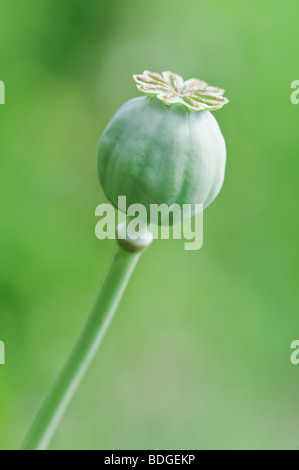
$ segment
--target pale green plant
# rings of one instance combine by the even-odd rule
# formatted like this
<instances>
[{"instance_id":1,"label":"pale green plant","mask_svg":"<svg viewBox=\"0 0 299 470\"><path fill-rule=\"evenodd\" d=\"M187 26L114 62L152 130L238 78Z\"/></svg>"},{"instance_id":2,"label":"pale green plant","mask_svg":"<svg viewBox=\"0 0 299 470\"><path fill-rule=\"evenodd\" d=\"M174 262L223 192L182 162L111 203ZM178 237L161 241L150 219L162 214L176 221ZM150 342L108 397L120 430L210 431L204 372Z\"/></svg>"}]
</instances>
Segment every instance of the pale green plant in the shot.
<instances>
[{"instance_id":1,"label":"pale green plant","mask_svg":"<svg viewBox=\"0 0 299 470\"><path fill-rule=\"evenodd\" d=\"M222 107L228 100L223 97L224 90L210 86L201 80L191 79L186 82L179 76L170 72L163 72L162 75L146 71L141 75L134 76L138 89L149 96L136 98L126 103L119 109L106 128L100 140L98 148L98 169L99 179L109 200L117 207L118 196L127 196L128 206L136 203L143 204L147 209L152 203L172 205L201 204L206 208L215 198L223 185L226 157L225 142L216 120L210 112ZM95 355L107 330L138 260L141 254L151 243L152 237L148 228L138 239L133 240L126 235L126 225L118 228L117 247L116 252L108 270L86 323L65 365L38 412L23 448L28 449L46 449L88 367Z\"/></svg>"}]
</instances>

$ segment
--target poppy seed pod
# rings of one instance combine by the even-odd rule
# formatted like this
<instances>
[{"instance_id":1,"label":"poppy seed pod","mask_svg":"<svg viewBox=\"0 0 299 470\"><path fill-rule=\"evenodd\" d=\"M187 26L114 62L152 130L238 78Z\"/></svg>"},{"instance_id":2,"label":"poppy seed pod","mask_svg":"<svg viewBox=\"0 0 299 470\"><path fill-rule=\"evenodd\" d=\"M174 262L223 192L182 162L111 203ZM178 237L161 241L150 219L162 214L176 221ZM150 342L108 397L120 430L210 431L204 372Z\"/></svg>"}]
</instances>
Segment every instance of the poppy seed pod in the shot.
<instances>
[{"instance_id":1,"label":"poppy seed pod","mask_svg":"<svg viewBox=\"0 0 299 470\"><path fill-rule=\"evenodd\" d=\"M138 89L149 96L135 98L125 103L116 113L104 131L98 146L98 174L100 182L107 197L118 208L118 196L126 196L127 206L137 203L143 204L149 214L151 204L167 204L169 207L177 203L182 209L185 204L191 205L191 218L195 213L195 204L202 204L205 209L215 198L223 185L226 159L226 150L224 138L216 120L209 110L217 110L229 101L223 97L224 90L209 86L201 80L193 79L184 82L181 77L170 72L163 72L162 75L146 71L141 75L134 76Z\"/></svg>"}]
</instances>

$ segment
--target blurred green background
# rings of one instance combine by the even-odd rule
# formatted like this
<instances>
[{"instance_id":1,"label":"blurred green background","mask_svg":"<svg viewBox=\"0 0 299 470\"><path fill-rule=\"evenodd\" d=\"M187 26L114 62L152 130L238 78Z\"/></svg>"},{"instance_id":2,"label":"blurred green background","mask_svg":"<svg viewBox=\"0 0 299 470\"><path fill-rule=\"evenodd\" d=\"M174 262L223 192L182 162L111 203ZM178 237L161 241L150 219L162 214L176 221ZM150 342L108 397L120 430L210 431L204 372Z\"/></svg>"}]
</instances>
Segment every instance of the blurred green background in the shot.
<instances>
[{"instance_id":1,"label":"blurred green background","mask_svg":"<svg viewBox=\"0 0 299 470\"><path fill-rule=\"evenodd\" d=\"M107 122L122 103L138 94L131 75L147 69L155 71L172 70L186 78L197 77L224 88L231 103L215 114L226 139L228 156L226 180L221 194L204 215L204 245L200 251L183 251L184 241L156 241L143 256L100 351L65 416L51 445L51 449L294 449L299 444L299 410L298 403L299 367L290 363L290 342L299 337L298 296L299 253L298 246L298 137L299 107L290 103L290 83L299 77L298 48L298 1L246 1L153 0L149 3L135 0L52 0L0 1L0 79L6 84L6 104L0 107L1 236L0 243L0 338L6 345L6 366L0 366L0 448L18 449L41 400L59 370L78 333L113 252L115 242L96 240L94 208L105 199L97 181L95 159L97 142Z\"/></svg>"}]
</instances>

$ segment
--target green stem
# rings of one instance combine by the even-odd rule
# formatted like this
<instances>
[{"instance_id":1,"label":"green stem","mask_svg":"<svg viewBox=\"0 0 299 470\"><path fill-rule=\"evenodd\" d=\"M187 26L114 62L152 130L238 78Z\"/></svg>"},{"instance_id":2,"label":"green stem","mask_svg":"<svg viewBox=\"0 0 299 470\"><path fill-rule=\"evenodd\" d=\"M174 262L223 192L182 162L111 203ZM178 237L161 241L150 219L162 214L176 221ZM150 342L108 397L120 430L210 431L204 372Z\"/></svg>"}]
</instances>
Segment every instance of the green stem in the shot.
<instances>
[{"instance_id":1,"label":"green stem","mask_svg":"<svg viewBox=\"0 0 299 470\"><path fill-rule=\"evenodd\" d=\"M127 246L119 242L123 246L118 246L117 250L91 311L86 324L57 380L44 401L34 421L28 436L22 448L26 450L42 450L46 449L87 369L94 357L108 328L141 253L142 248L131 245Z\"/></svg>"}]
</instances>

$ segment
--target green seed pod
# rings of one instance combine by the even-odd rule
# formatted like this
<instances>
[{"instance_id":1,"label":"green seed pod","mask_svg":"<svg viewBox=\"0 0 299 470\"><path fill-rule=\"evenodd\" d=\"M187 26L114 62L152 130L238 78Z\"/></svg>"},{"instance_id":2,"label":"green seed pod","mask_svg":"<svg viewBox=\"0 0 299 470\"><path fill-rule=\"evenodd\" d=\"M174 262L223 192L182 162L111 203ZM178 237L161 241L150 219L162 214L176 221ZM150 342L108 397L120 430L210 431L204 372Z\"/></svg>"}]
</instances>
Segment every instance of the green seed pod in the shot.
<instances>
[{"instance_id":1,"label":"green seed pod","mask_svg":"<svg viewBox=\"0 0 299 470\"><path fill-rule=\"evenodd\" d=\"M138 89L149 96L135 98L125 103L116 113L103 133L98 146L98 175L105 194L115 207L118 207L118 196L126 196L127 207L136 203L143 204L149 214L151 204L166 204L170 206L177 203L182 209L184 204L191 204L191 210L189 216L193 216L195 204L202 204L204 208L212 202L220 191L224 179L226 156L225 142L216 119L209 111L221 108L228 100L223 97L224 90L209 86L200 80L192 79L185 82L181 77L166 71L161 75L145 71L143 75L134 76Z\"/></svg>"}]
</instances>

